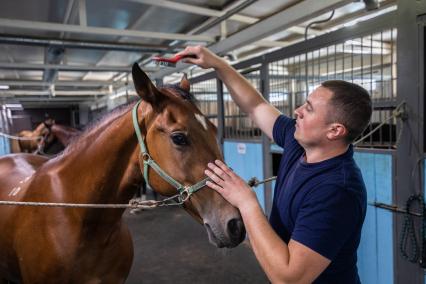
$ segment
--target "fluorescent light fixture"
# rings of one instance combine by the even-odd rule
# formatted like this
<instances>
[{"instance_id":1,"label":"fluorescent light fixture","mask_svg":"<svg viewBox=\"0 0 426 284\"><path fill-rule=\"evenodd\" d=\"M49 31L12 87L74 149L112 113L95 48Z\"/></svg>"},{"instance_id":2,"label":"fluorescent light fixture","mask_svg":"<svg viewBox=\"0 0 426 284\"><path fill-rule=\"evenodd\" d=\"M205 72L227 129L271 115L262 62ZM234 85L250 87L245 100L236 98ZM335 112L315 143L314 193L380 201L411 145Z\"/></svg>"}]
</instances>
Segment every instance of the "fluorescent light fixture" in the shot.
<instances>
[{"instance_id":1,"label":"fluorescent light fixture","mask_svg":"<svg viewBox=\"0 0 426 284\"><path fill-rule=\"evenodd\" d=\"M7 85L0 85L0 90L8 90L9 88L9 86Z\"/></svg>"},{"instance_id":2,"label":"fluorescent light fixture","mask_svg":"<svg viewBox=\"0 0 426 284\"><path fill-rule=\"evenodd\" d=\"M23 109L23 108L22 104L18 103L9 103L4 105L5 108L14 109Z\"/></svg>"},{"instance_id":3,"label":"fluorescent light fixture","mask_svg":"<svg viewBox=\"0 0 426 284\"><path fill-rule=\"evenodd\" d=\"M113 100L126 95L126 90L121 90L123 91L120 91L115 94L109 96L109 99L112 100ZM131 90L128 90L128 94L129 96L133 96L137 95L135 91Z\"/></svg>"}]
</instances>

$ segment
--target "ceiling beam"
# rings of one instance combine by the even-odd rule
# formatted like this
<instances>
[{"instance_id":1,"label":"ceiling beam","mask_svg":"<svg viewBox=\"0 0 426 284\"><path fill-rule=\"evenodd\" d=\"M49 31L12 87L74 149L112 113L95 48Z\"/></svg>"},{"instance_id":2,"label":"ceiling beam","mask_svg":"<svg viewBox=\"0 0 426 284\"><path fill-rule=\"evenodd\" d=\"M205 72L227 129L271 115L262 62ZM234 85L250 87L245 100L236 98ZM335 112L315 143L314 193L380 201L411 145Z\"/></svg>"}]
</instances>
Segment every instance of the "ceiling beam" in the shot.
<instances>
[{"instance_id":1,"label":"ceiling beam","mask_svg":"<svg viewBox=\"0 0 426 284\"><path fill-rule=\"evenodd\" d=\"M4 62L0 62L0 69L21 70L36 70L55 69L61 71L77 71L86 72L90 71L95 72L131 72L131 66L82 66L76 65L54 64L40 64L18 63L14 62L12 63ZM144 72L154 72L159 70L159 67L143 67Z\"/></svg>"},{"instance_id":2,"label":"ceiling beam","mask_svg":"<svg viewBox=\"0 0 426 284\"><path fill-rule=\"evenodd\" d=\"M79 0L79 5L78 3L79 9L79 22L80 26L82 26L86 27L87 25L87 20L86 5L86 1L84 0Z\"/></svg>"},{"instance_id":3,"label":"ceiling beam","mask_svg":"<svg viewBox=\"0 0 426 284\"><path fill-rule=\"evenodd\" d=\"M67 6L65 13L64 20L63 19L63 24L67 24L69 22L74 6L75 0L69 0ZM59 37L62 38L64 37L65 33L63 32L61 32Z\"/></svg>"},{"instance_id":4,"label":"ceiling beam","mask_svg":"<svg viewBox=\"0 0 426 284\"><path fill-rule=\"evenodd\" d=\"M136 2L144 4L166 8L181 11L186 13L190 13L200 15L211 17L219 17L223 16L226 12L201 7L187 4L164 0L128 0L131 1ZM259 19L252 17L237 14L230 17L229 19L250 24L255 23Z\"/></svg>"},{"instance_id":5,"label":"ceiling beam","mask_svg":"<svg viewBox=\"0 0 426 284\"><path fill-rule=\"evenodd\" d=\"M0 97L3 96L50 96L51 94L50 90L45 91L25 90L0 90ZM75 90L77 91L55 91L55 96L53 97L60 96L85 96L108 95L109 93L105 91L79 91Z\"/></svg>"},{"instance_id":6,"label":"ceiling beam","mask_svg":"<svg viewBox=\"0 0 426 284\"><path fill-rule=\"evenodd\" d=\"M378 10L372 10L366 11L365 9L361 9L353 13L348 14L343 17L338 17L340 18L333 19L325 23L321 24L320 24L316 27L324 30L350 22L359 18L374 14L375 14L380 10L382 11L388 8L395 7L397 3L397 0L387 0L382 2L381 2Z\"/></svg>"},{"instance_id":7,"label":"ceiling beam","mask_svg":"<svg viewBox=\"0 0 426 284\"><path fill-rule=\"evenodd\" d=\"M285 47L292 43L288 41L276 41L262 40L260 41L255 42L252 44L251 45L259 47Z\"/></svg>"},{"instance_id":8,"label":"ceiling beam","mask_svg":"<svg viewBox=\"0 0 426 284\"><path fill-rule=\"evenodd\" d=\"M336 9L354 1L350 0L324 0L320 1L316 0L305 0L294 5L282 11L256 23L240 31L221 41L211 45L209 47L212 51L218 54L222 54L238 48L242 46L248 45L265 38L275 33L282 31L316 17L321 15L331 10ZM178 72L188 67L188 64L178 63L177 68L167 70L165 69L156 73L151 76L152 79L158 79L176 72Z\"/></svg>"},{"instance_id":9,"label":"ceiling beam","mask_svg":"<svg viewBox=\"0 0 426 284\"><path fill-rule=\"evenodd\" d=\"M103 81L56 81L53 85L63 87L103 87L111 85L117 85L117 82ZM48 87L52 85L53 84L51 83L41 81L31 80L0 80L0 85L19 86L27 86L44 87Z\"/></svg>"},{"instance_id":10,"label":"ceiling beam","mask_svg":"<svg viewBox=\"0 0 426 284\"><path fill-rule=\"evenodd\" d=\"M172 9L194 14L207 16L212 17L220 17L224 16L227 12L226 10L222 11L215 10L211 9L203 8L197 6L179 3L169 1L147 0L127 0L130 1L156 6ZM229 19L239 22L249 24L253 24L259 21L259 18L255 17L240 15L241 14L236 14L229 17ZM295 26L288 29L289 31L300 34L304 34L304 27L299 27ZM322 32L315 29L311 29L311 34L318 34Z\"/></svg>"},{"instance_id":11,"label":"ceiling beam","mask_svg":"<svg viewBox=\"0 0 426 284\"><path fill-rule=\"evenodd\" d=\"M127 25L127 29L133 30L137 29L146 18L147 16L145 15L149 15L149 9L147 9L138 17L134 23L128 26ZM107 58L107 57L111 50L108 50L108 51L104 53L102 57L96 62L96 65L100 65L105 58ZM126 37L120 37L116 38L115 42L122 42L126 40ZM81 77L81 80L84 80L89 76L90 72L87 73ZM114 78L115 78L115 76L111 77ZM159 53L161 52L157 52L157 54Z\"/></svg>"},{"instance_id":12,"label":"ceiling beam","mask_svg":"<svg viewBox=\"0 0 426 284\"><path fill-rule=\"evenodd\" d=\"M151 53L155 54L163 51L169 48L165 45L146 45L128 44L122 43L104 42L82 41L72 40L68 40L52 38L42 38L22 36L4 35L0 34L0 43L3 44L19 45L38 46L58 46L67 48L86 49L108 50L144 53Z\"/></svg>"},{"instance_id":13,"label":"ceiling beam","mask_svg":"<svg viewBox=\"0 0 426 284\"><path fill-rule=\"evenodd\" d=\"M239 32L234 34L222 41L214 44L209 47L213 52L221 54L246 45L258 40L264 39L264 38L273 34L289 28L308 20L321 15L331 10L336 9L354 1L352 0L324 0L320 1L316 0L305 0L257 23Z\"/></svg>"},{"instance_id":14,"label":"ceiling beam","mask_svg":"<svg viewBox=\"0 0 426 284\"><path fill-rule=\"evenodd\" d=\"M0 27L22 29L42 31L67 32L81 34L116 36L123 36L139 38L152 38L168 40L181 40L199 42L215 42L214 38L209 36L195 35L189 35L178 33L171 33L153 32L122 29L118 29L99 27L83 27L79 25L60 24L45 22L33 21L17 20L2 18L0 18Z\"/></svg>"}]
</instances>

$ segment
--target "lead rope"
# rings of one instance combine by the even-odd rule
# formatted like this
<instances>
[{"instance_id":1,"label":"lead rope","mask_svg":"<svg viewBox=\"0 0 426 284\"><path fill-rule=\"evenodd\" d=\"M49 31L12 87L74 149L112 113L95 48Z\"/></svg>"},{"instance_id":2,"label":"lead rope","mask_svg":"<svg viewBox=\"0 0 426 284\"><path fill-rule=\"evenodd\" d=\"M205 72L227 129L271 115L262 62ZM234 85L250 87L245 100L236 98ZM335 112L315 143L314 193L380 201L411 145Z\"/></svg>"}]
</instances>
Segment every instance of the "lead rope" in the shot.
<instances>
[{"instance_id":1,"label":"lead rope","mask_svg":"<svg viewBox=\"0 0 426 284\"><path fill-rule=\"evenodd\" d=\"M118 209L120 208L143 209L150 209L158 207L171 206L175 206L182 205L186 200L180 199L180 194L177 194L159 201L153 200L142 200L138 198L131 199L128 204L95 204L73 203L60 203L38 202L9 201L0 201L0 205L7 206L25 206L48 207L78 208ZM256 187L261 184L272 181L276 179L276 177L272 177L261 181L254 177L246 183L251 187Z\"/></svg>"},{"instance_id":2,"label":"lead rope","mask_svg":"<svg viewBox=\"0 0 426 284\"><path fill-rule=\"evenodd\" d=\"M28 141L35 140L39 140L43 138L43 136L29 137L23 137L11 135L3 132L0 132L0 136L2 136L9 139L16 140Z\"/></svg>"}]
</instances>

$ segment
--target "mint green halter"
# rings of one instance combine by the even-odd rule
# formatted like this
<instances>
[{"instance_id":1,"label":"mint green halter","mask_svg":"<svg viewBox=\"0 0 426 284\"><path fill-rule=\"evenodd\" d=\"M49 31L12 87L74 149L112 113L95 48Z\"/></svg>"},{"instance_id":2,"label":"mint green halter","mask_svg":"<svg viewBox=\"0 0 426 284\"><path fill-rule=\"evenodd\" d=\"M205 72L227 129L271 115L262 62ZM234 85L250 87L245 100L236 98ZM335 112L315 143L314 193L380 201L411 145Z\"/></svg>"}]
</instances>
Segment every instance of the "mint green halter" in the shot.
<instances>
[{"instance_id":1,"label":"mint green halter","mask_svg":"<svg viewBox=\"0 0 426 284\"><path fill-rule=\"evenodd\" d=\"M143 100L139 100L133 108L132 113L133 124L137 137L140 147L144 167L143 172L146 183L149 185L148 171L148 167L152 167L155 172L167 182L177 189L179 195L180 201L184 202L189 199L192 194L203 188L210 179L208 177L195 184L191 186L184 186L169 175L153 160L147 151L141 132L138 122L138 116L137 111L140 104Z\"/></svg>"}]
</instances>

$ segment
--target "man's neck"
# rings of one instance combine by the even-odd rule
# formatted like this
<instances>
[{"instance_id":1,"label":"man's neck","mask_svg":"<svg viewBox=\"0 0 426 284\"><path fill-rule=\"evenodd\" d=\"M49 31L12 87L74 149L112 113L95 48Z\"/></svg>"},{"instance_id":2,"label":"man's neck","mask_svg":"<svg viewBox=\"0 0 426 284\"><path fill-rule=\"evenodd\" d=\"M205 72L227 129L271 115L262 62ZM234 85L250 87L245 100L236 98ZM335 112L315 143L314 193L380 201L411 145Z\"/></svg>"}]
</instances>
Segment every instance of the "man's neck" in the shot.
<instances>
[{"instance_id":1,"label":"man's neck","mask_svg":"<svg viewBox=\"0 0 426 284\"><path fill-rule=\"evenodd\" d=\"M330 145L326 147L305 148L305 157L304 155L305 162L310 163L316 163L324 161L338 156L345 153L348 149L349 145Z\"/></svg>"}]
</instances>

